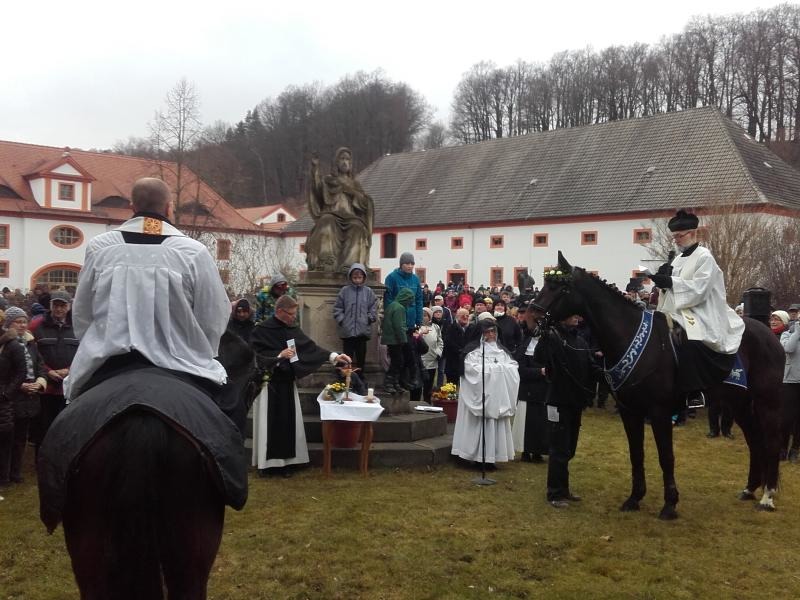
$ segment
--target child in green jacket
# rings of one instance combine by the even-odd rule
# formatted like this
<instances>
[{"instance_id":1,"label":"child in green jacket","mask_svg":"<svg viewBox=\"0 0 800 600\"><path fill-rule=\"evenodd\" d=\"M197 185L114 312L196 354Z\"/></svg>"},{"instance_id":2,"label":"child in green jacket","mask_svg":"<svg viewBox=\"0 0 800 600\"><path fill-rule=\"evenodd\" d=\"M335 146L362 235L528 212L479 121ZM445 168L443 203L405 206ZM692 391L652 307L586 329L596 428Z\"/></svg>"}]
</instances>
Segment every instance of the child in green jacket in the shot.
<instances>
[{"instance_id":1,"label":"child in green jacket","mask_svg":"<svg viewBox=\"0 0 800 600\"><path fill-rule=\"evenodd\" d=\"M406 310L414 301L415 297L413 292L407 288L401 288L395 300L389 304L385 311L381 339L381 343L387 346L390 362L390 366L385 378L384 389L391 394L403 391L398 387L400 375L404 372L404 368L413 364L412 348L408 343L408 335L406 319Z\"/></svg>"}]
</instances>

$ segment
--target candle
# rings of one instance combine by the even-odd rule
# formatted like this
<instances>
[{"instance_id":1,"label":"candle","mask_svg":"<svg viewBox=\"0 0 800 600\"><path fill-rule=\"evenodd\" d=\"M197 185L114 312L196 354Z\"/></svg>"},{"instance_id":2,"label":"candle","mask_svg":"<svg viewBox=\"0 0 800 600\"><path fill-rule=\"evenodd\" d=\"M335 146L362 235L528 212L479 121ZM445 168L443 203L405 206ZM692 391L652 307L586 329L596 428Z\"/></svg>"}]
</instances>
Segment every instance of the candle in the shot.
<instances>
[{"instance_id":1,"label":"candle","mask_svg":"<svg viewBox=\"0 0 800 600\"><path fill-rule=\"evenodd\" d=\"M372 400L374 399L374 388L368 388L367 393L367 399L371 401Z\"/></svg>"}]
</instances>

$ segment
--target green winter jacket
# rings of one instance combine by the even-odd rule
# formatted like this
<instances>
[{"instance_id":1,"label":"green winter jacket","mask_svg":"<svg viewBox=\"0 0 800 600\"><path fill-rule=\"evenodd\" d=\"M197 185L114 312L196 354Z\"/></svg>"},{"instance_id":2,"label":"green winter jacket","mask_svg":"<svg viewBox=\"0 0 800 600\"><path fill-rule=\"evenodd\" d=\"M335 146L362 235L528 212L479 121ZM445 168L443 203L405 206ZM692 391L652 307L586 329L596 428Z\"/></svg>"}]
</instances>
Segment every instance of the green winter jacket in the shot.
<instances>
[{"instance_id":1,"label":"green winter jacket","mask_svg":"<svg viewBox=\"0 0 800 600\"><path fill-rule=\"evenodd\" d=\"M394 302L388 305L385 311L384 316L381 339L381 343L385 345L392 345L403 344L407 342L407 332L406 313L407 307L411 306L415 299L414 293L408 288L401 288Z\"/></svg>"}]
</instances>

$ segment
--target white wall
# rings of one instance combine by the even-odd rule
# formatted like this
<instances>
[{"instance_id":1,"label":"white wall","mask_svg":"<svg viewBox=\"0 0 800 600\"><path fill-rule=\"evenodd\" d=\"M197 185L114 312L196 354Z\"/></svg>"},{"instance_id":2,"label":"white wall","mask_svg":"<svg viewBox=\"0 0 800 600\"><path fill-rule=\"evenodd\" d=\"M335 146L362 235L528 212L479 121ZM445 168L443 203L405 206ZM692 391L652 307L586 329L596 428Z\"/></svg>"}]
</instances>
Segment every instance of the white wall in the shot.
<instances>
[{"instance_id":1,"label":"white wall","mask_svg":"<svg viewBox=\"0 0 800 600\"><path fill-rule=\"evenodd\" d=\"M370 268L380 269L382 278L399 266L399 255L406 251L414 254L417 268L425 268L427 284L435 285L440 279L446 283L447 270L467 270L467 283L476 286L489 283L491 267L503 267L503 281L516 287L513 277L515 267L526 267L539 285L545 267L556 265L559 249L570 263L598 273L602 277L621 286L625 285L639 265L658 265L661 261L653 261L645 245L633 243L634 229L651 228L655 236L655 224L649 219L621 219L616 221L591 221L525 226L492 226L467 229L403 231L397 233L397 258L380 258L382 233L373 234L370 262ZM581 245L581 234L585 231L597 231L597 245ZM548 247L533 247L533 233L548 233ZM299 246L306 241L304 237L289 237L299 257L304 260L305 255L299 253ZM490 237L503 235L503 248L490 248ZM451 237L462 237L464 246L461 250L451 249ZM427 250L415 250L418 238L427 238Z\"/></svg>"}]
</instances>

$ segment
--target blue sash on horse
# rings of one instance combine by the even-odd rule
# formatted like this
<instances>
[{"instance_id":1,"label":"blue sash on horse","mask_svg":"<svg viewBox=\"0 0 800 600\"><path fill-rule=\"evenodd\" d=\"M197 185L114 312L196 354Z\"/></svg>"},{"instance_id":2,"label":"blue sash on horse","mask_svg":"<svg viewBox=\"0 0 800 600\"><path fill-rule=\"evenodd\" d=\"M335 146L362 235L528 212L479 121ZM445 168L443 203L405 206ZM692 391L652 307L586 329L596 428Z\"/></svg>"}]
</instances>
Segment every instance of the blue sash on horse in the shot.
<instances>
[{"instance_id":1,"label":"blue sash on horse","mask_svg":"<svg viewBox=\"0 0 800 600\"><path fill-rule=\"evenodd\" d=\"M113 420L130 410L143 409L158 415L162 420L195 444L217 470L225 503L237 510L243 507L247 498L247 473L248 463L241 436L237 428L206 393L196 386L157 367L147 366L126 371L103 381L81 394L62 411L50 427L39 451L38 463L40 507L41 517L51 532L60 522L66 498L66 489L71 471L76 467L82 454L101 430Z\"/></svg>"},{"instance_id":2,"label":"blue sash on horse","mask_svg":"<svg viewBox=\"0 0 800 600\"><path fill-rule=\"evenodd\" d=\"M739 353L737 353L735 359L735 364L728 377L722 382L726 384L740 387L746 390L748 387L747 374L740 357Z\"/></svg>"},{"instance_id":3,"label":"blue sash on horse","mask_svg":"<svg viewBox=\"0 0 800 600\"><path fill-rule=\"evenodd\" d=\"M651 335L653 328L653 311L643 311L640 324L628 348L616 364L605 372L607 381L613 391L617 391L623 385L635 368L639 360L643 354Z\"/></svg>"}]
</instances>

